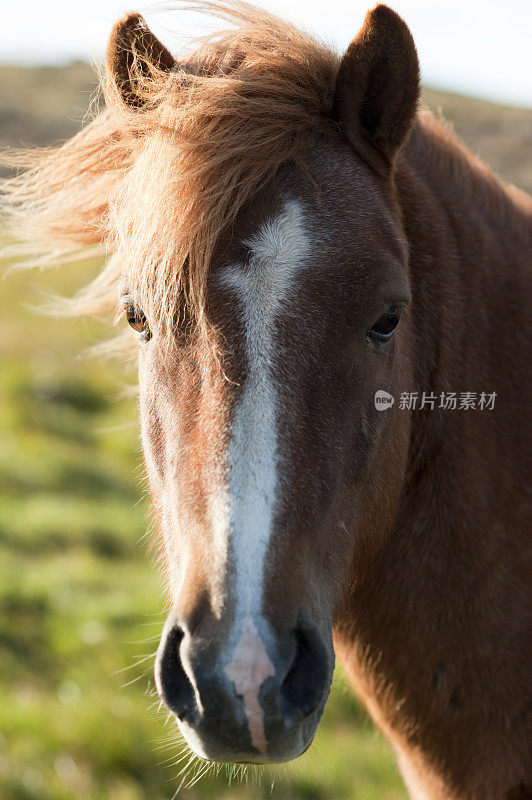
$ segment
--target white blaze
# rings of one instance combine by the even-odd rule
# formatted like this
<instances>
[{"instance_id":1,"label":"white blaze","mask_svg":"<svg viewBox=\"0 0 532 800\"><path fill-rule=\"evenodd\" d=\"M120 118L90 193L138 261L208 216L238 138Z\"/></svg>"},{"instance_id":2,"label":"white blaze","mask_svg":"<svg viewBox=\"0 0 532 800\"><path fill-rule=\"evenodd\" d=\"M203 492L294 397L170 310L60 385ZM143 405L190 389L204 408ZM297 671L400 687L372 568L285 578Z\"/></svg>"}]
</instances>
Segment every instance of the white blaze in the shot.
<instances>
[{"instance_id":1,"label":"white blaze","mask_svg":"<svg viewBox=\"0 0 532 800\"><path fill-rule=\"evenodd\" d=\"M235 649L231 663L225 668L230 679L234 682L237 693L242 696L244 702L252 744L260 753L265 753L267 749L267 743L264 726L264 717L259 700L259 690L263 682L269 677L275 675L275 669L268 656L263 642L258 633L251 617L247 615L244 622L239 641Z\"/></svg>"},{"instance_id":2,"label":"white blaze","mask_svg":"<svg viewBox=\"0 0 532 800\"><path fill-rule=\"evenodd\" d=\"M277 359L274 331L277 317L284 304L290 302L296 276L310 249L300 204L290 201L279 216L265 223L254 237L246 243L251 253L248 264L226 269L222 280L235 290L240 305L245 334L248 370L240 399L235 409L229 448L229 498L230 516L227 546L234 559L236 613L234 634L238 639L227 673L244 699L253 744L262 752L266 749L261 707L257 696L263 680L276 673L258 631L267 627L260 624L263 587L264 563L271 535L276 494L278 461L277 440L277 416L278 400L273 378Z\"/></svg>"}]
</instances>

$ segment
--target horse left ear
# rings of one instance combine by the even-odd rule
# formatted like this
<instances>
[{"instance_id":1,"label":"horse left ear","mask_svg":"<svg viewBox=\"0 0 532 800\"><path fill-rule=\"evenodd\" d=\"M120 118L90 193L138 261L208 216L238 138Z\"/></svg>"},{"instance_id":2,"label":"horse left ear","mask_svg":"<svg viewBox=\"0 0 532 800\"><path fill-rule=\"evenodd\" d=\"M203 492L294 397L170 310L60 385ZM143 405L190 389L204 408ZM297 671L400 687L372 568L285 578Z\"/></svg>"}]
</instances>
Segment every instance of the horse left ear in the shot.
<instances>
[{"instance_id":1,"label":"horse left ear","mask_svg":"<svg viewBox=\"0 0 532 800\"><path fill-rule=\"evenodd\" d=\"M336 82L333 114L353 146L368 163L379 173L388 175L392 169L395 156L410 130L416 114L420 91L420 79L418 58L412 35L401 17L385 5L378 5L366 15L363 26L341 60Z\"/></svg>"},{"instance_id":2,"label":"horse left ear","mask_svg":"<svg viewBox=\"0 0 532 800\"><path fill-rule=\"evenodd\" d=\"M106 59L107 74L112 92L118 96L127 106L140 109L147 102L145 84L149 80L150 72L169 71L175 66L176 62L173 56L151 31L142 16L137 13L129 13L114 25L107 48Z\"/></svg>"}]
</instances>

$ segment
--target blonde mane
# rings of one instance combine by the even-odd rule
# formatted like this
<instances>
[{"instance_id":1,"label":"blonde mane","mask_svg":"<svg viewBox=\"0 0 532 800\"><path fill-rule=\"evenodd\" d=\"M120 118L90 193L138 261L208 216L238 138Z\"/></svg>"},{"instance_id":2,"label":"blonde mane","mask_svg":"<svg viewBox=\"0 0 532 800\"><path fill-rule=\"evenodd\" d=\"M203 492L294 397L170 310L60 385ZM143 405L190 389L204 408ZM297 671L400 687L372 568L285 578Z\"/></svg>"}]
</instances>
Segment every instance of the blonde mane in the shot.
<instances>
[{"instance_id":1,"label":"blonde mane","mask_svg":"<svg viewBox=\"0 0 532 800\"><path fill-rule=\"evenodd\" d=\"M118 94L110 66L103 71L101 83L107 106L73 138L55 149L31 150L9 156L11 163L24 168L20 174L3 182L1 208L20 257L27 267L81 262L100 254L107 255L104 267L95 280L62 305L62 314L106 314L116 309L118 284L124 279L138 297L151 324L163 332L173 329L179 304L184 296L196 322L203 318L205 284L215 244L247 201L272 179L282 162L301 160L330 111L338 58L328 49L288 23L250 5L238 2L194 2L186 4L227 21L234 27L203 39L196 50L169 72L143 62L134 53L132 77L142 98L142 108L126 104Z\"/></svg>"}]
</instances>

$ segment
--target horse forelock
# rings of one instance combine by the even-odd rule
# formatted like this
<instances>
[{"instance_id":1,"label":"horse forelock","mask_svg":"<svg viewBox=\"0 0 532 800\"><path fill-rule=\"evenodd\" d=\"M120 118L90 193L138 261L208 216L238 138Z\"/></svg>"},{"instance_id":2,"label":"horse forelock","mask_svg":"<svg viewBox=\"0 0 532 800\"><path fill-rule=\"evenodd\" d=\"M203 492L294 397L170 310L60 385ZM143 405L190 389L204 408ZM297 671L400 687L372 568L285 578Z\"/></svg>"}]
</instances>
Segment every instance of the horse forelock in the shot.
<instances>
[{"instance_id":1,"label":"horse forelock","mask_svg":"<svg viewBox=\"0 0 532 800\"><path fill-rule=\"evenodd\" d=\"M136 79L147 102L142 110L130 108L110 91L110 76L104 74L101 81L108 107L71 140L55 150L26 152L17 161L30 169L4 184L5 206L16 236L26 242L22 253L30 266L84 260L102 246L110 257L97 279L59 309L66 314L107 313L116 306L117 286L122 278L130 282L151 322L161 333L174 331L177 307L184 299L196 322L203 321L206 281L216 244L245 205L270 181L284 162L302 160L330 111L338 58L309 35L265 12L240 3L204 3L201 8L220 17L234 28L204 39L193 53L169 72L158 68L138 69Z\"/></svg>"}]
</instances>

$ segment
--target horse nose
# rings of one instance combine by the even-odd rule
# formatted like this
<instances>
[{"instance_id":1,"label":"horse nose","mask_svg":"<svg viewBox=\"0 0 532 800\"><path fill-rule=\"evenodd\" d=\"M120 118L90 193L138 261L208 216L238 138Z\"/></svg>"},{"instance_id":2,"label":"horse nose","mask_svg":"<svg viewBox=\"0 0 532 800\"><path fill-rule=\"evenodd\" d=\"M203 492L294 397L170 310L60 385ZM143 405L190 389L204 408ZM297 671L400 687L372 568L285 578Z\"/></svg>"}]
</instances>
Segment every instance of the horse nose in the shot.
<instances>
[{"instance_id":1,"label":"horse nose","mask_svg":"<svg viewBox=\"0 0 532 800\"><path fill-rule=\"evenodd\" d=\"M194 750L202 757L215 761L282 761L299 755L309 744L307 732L316 726L306 724L313 715L319 720L327 695L332 671L330 654L315 626L307 621L302 621L287 635L276 635L270 632L267 625L256 623L248 616L240 627L236 645L225 647L215 635L203 636L197 631L192 633L176 622L166 622L156 661L156 682L161 699L180 721L182 730Z\"/></svg>"}]
</instances>

